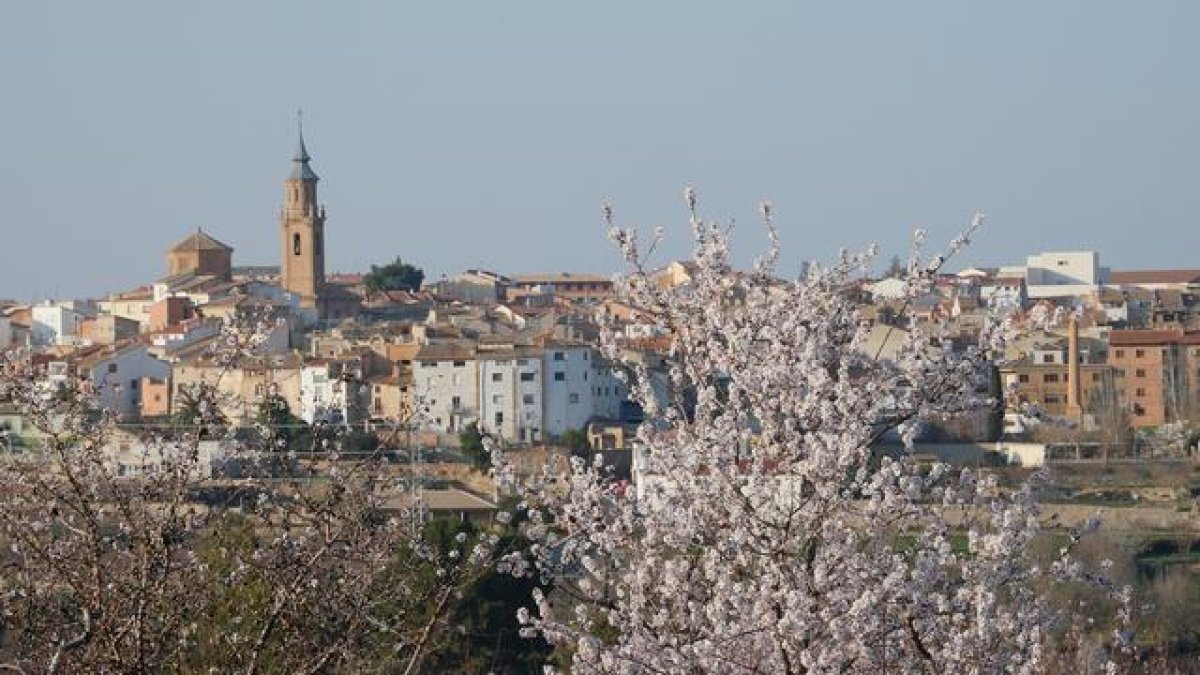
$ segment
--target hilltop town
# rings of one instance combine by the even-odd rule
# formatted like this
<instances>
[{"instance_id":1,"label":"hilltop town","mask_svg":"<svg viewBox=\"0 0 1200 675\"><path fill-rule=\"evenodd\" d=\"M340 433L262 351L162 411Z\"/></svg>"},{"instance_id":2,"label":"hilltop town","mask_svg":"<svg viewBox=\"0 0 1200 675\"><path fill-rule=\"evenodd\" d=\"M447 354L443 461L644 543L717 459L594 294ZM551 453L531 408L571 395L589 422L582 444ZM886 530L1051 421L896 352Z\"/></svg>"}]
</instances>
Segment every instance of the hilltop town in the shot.
<instances>
[{"instance_id":1,"label":"hilltop town","mask_svg":"<svg viewBox=\"0 0 1200 675\"><path fill-rule=\"evenodd\" d=\"M259 410L252 402L270 393L305 425L339 425L372 433L404 426L408 442L431 450L457 447L468 428L518 447L574 446L578 449L625 451L642 416L614 362L633 360L655 373L673 338L639 319L639 310L622 299L613 278L567 272L511 275L477 268L420 287L382 288L362 274L327 274L325 247L338 245L337 227L326 232L326 211L318 197L318 179L301 133L286 180L279 217L280 258L277 265L236 265L233 247L199 228L166 250L165 276L141 286L91 299L51 299L32 305L4 301L0 318L0 344L29 346L49 379L79 374L97 390L100 402L132 430L162 424L178 413L189 385L215 382L234 402L220 412L231 424L252 425ZM907 300L898 259L889 275L845 289L861 302L861 319L872 326L870 349L887 356L910 326L936 322L951 326L951 344L970 344L990 317L1005 314L1017 325L1016 338L995 358L994 392L1004 408L928 428L922 440L961 443L1042 442L1042 448L1008 455L1011 461L1042 464L1047 443L1072 442L1064 457L1179 456L1189 452L1189 430L1200 411L1200 270L1109 270L1095 250L1034 253L1023 264L939 274L932 292ZM273 317L255 356L231 366L211 358L222 324L250 315ZM17 414L0 407L5 444L13 448L38 442ZM688 285L690 262L677 260L660 268L655 277L664 289ZM618 337L607 347L600 343L606 329Z\"/></svg>"},{"instance_id":2,"label":"hilltop town","mask_svg":"<svg viewBox=\"0 0 1200 675\"><path fill-rule=\"evenodd\" d=\"M629 485L652 506L663 483L637 433L654 401L682 405L680 420L697 413L700 397L672 375L674 350L684 335L625 290L624 279L564 271L518 275L476 268L427 284L420 269L399 259L361 274L328 274L326 248L339 245L337 231L318 196L318 177L301 133L283 188L277 265L238 265L234 246L199 228L166 249L164 276L138 287L91 298L0 303L0 345L20 356L47 399L83 391L113 425L89 439L55 433L57 412L33 420L12 389L0 390L0 450L18 470L38 472L42 448L58 448L58 470L66 477L94 451L104 457L101 483L119 494L141 478L173 485L142 506L155 515L173 500L190 505L163 528L188 527L199 508L238 519L258 513L258 534L288 532L288 518L338 509L343 467L369 467L365 506L341 522L363 524L380 513L413 515L414 542L450 522L465 532L496 531L511 522L518 484L537 493L545 476L568 477L589 457L622 495ZM1200 270L1109 270L1096 250L1031 253L1022 264L951 272L894 259L886 273L842 276L829 293L850 311L865 339L855 345L878 366L913 361L912 344L950 355L971 353L1001 323L1009 339L970 367L982 406L925 421L916 432L908 471L929 471L933 460L968 468L985 467L1013 494L1035 467L1058 466L1055 481L1038 487L1047 542L1083 521L1096 506L1138 506L1109 521L1105 542L1148 579L1172 565L1190 564L1194 551L1175 540L1177 532L1193 532L1193 466L1200 413ZM669 262L639 278L663 298L711 291L696 260ZM881 418L865 422L888 428L862 447L876 459L903 454L898 425ZM759 467L781 494L802 497L807 487L776 474L777 456ZM517 481L501 485L491 473L486 438L506 449L504 467ZM389 556L404 546L377 537L379 531L345 539L348 545L382 545ZM273 452L239 453L238 443L252 436ZM774 275L760 279L769 294L787 292ZM764 433L738 441L749 446L772 443ZM708 476L709 467L688 465L684 475ZM499 552L490 548L471 559L482 565ZM110 495L96 502L100 511L123 500ZM736 459L730 474L743 478L745 459ZM1139 593L1158 593L1158 587L1139 582ZM419 643L408 658L420 662L424 649ZM719 373L708 395L723 391ZM189 452L177 467L168 455ZM951 525L957 515L933 509ZM721 267L732 278L751 278Z\"/></svg>"}]
</instances>

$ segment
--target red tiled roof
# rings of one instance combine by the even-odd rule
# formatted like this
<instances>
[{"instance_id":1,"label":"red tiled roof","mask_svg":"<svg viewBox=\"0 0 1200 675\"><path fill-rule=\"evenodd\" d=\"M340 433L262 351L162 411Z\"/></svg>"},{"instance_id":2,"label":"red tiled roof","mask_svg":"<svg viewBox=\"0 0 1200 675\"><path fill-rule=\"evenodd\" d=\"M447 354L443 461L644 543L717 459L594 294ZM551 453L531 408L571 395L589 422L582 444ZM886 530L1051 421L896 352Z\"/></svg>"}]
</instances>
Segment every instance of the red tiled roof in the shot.
<instances>
[{"instance_id":1,"label":"red tiled roof","mask_svg":"<svg viewBox=\"0 0 1200 675\"><path fill-rule=\"evenodd\" d=\"M1113 284L1127 284L1131 285L1144 284L1183 284L1200 283L1200 270L1142 270L1114 271L1110 273L1109 282Z\"/></svg>"},{"instance_id":2,"label":"red tiled roof","mask_svg":"<svg viewBox=\"0 0 1200 675\"><path fill-rule=\"evenodd\" d=\"M327 283L346 285L354 285L361 284L364 275L360 273L334 273L326 275L325 279Z\"/></svg>"},{"instance_id":3,"label":"red tiled roof","mask_svg":"<svg viewBox=\"0 0 1200 675\"><path fill-rule=\"evenodd\" d=\"M1161 345L1178 343L1186 335L1180 330L1114 330L1109 335L1109 344L1113 346L1124 345Z\"/></svg>"},{"instance_id":4,"label":"red tiled roof","mask_svg":"<svg viewBox=\"0 0 1200 675\"><path fill-rule=\"evenodd\" d=\"M180 252L206 250L210 250L227 251L232 252L233 248L213 238L198 228L196 232L171 248L169 252Z\"/></svg>"}]
</instances>

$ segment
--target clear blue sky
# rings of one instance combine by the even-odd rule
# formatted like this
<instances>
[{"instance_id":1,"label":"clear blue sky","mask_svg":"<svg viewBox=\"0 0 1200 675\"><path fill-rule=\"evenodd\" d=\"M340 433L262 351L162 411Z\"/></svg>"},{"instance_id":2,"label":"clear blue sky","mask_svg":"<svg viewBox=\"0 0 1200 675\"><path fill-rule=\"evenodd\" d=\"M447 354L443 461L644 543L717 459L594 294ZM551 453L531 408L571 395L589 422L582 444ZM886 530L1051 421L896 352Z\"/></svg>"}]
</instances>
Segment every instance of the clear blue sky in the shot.
<instances>
[{"instance_id":1,"label":"clear blue sky","mask_svg":"<svg viewBox=\"0 0 1200 675\"><path fill-rule=\"evenodd\" d=\"M505 272L620 269L599 218L599 203L609 197L623 222L673 231L665 257L686 251L681 189L689 182L699 186L707 215L736 221L742 260L750 259L762 241L753 206L764 197L775 203L788 260L829 257L839 247L879 242L886 256L903 250L913 227L928 227L933 239L950 237L975 209L987 211L991 222L959 264L1017 262L1037 250L1095 248L1111 267L1200 267L1200 231L1194 197L1200 173L1199 1L1179 1L705 2L193 2L9 2L0 9L0 198L3 227L0 298L95 295L148 282L165 274L164 250L198 226L235 247L235 264L274 264L278 255L276 215L295 137L294 110L304 108L307 139L328 213L329 270L356 271L399 254L436 277L479 265Z\"/></svg>"}]
</instances>

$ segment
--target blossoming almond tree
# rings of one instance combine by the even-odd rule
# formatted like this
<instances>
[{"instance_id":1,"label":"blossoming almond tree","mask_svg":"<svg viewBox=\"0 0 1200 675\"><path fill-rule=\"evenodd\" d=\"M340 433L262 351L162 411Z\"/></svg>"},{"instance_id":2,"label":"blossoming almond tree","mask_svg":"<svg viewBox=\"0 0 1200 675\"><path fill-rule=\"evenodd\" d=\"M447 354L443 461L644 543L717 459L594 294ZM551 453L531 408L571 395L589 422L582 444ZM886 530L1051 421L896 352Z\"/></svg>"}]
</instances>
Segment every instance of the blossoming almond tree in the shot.
<instances>
[{"instance_id":1,"label":"blossoming almond tree","mask_svg":"<svg viewBox=\"0 0 1200 675\"><path fill-rule=\"evenodd\" d=\"M648 416L638 433L633 489L612 481L605 467L578 462L566 485L525 493L526 533L535 543L528 556L509 555L502 566L514 574L538 574L555 583L555 591L519 614L529 633L541 634L569 653L572 673L694 673L1037 672L1050 615L1036 587L1047 575L1070 572L1066 559L1045 570L1033 563L1028 546L1037 531L1036 508L1029 489L1003 495L987 475L919 465L911 456L881 456L872 446L889 429L910 440L918 423L990 404L983 379L1002 326L989 326L977 344L955 351L936 324L909 326L895 359L884 359L867 345L868 331L852 293L873 255L843 254L833 266L809 265L801 277L784 283L775 276L778 247L768 205L763 207L772 246L748 273L733 270L725 230L697 216L695 194L687 192L696 252L689 284L669 290L654 282L634 233L613 227L611 233L633 270L622 282L629 299L672 337L667 400L655 394L644 366L634 363L634 389ZM979 219L943 255L924 260L919 245L907 267L908 299L928 291L943 260L964 245ZM620 357L619 341L609 337L610 357ZM504 476L503 453L497 451L498 474Z\"/></svg>"}]
</instances>

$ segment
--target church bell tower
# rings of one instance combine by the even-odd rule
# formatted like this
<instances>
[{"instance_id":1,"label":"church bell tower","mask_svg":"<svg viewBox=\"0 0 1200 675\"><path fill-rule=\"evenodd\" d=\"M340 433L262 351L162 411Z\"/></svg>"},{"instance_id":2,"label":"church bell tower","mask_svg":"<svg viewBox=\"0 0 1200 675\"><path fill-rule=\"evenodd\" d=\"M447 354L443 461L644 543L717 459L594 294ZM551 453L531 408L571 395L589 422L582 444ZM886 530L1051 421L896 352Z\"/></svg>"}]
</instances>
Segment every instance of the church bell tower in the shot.
<instances>
[{"instance_id":1,"label":"church bell tower","mask_svg":"<svg viewBox=\"0 0 1200 675\"><path fill-rule=\"evenodd\" d=\"M301 121L298 131L298 146L292 159L293 169L284 184L284 199L280 218L282 253L280 272L280 282L283 289L299 296L301 308L320 309L320 301L324 284L324 236L325 208L318 204L317 191L318 177L309 165L310 157L305 146Z\"/></svg>"}]
</instances>

